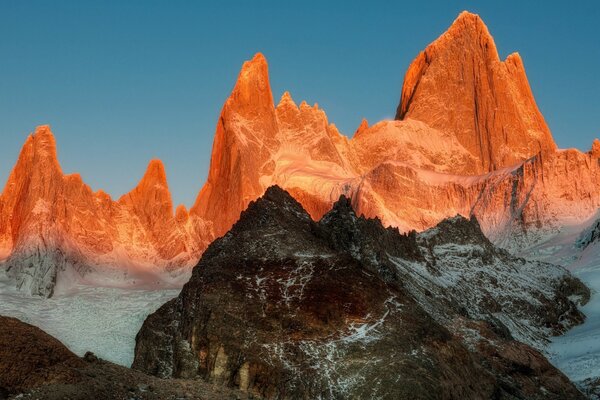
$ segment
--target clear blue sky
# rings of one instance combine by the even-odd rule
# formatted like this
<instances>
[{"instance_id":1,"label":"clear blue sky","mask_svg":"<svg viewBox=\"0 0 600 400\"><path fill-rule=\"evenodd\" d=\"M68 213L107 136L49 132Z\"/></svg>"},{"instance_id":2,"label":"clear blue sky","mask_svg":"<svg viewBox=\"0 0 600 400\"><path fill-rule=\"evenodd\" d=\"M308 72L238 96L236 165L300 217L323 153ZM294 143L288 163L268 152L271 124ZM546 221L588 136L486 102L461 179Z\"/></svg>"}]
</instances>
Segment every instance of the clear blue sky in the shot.
<instances>
[{"instance_id":1,"label":"clear blue sky","mask_svg":"<svg viewBox=\"0 0 600 400\"><path fill-rule=\"evenodd\" d=\"M60 159L65 172L79 172L94 190L101 188L116 197L130 190L140 179L150 158L158 157L164 161L175 202L191 205L206 177L215 126L222 105L231 90L242 62L260 50L269 60L271 81L276 102L284 90L289 90L296 101L318 102L344 134L351 135L364 116L371 122L394 116L405 70L416 54L446 29L464 8L481 15L493 34L502 57L516 50L522 55L535 97L560 147L588 149L593 138L600 135L600 5L594 1L492 1L366 2L336 1L324 2L242 1L238 2L160 1L40 1L0 0L0 184L2 188L25 137L37 125L50 123L57 138Z\"/></svg>"}]
</instances>

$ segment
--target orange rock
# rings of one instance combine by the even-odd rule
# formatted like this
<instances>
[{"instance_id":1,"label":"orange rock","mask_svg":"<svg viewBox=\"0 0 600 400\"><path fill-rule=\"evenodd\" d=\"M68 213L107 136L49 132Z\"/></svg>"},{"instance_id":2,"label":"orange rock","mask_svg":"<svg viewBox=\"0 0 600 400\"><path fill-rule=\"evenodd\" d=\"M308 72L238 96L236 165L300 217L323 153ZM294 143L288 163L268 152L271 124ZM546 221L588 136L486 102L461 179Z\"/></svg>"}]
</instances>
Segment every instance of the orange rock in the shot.
<instances>
[{"instance_id":1,"label":"orange rock","mask_svg":"<svg viewBox=\"0 0 600 400\"><path fill-rule=\"evenodd\" d=\"M209 221L213 221L217 233L225 233L238 218L240 213L250 201L262 194L263 189L259 178L271 167L264 162L270 157L270 149L275 148L277 127L276 117L268 75L268 68L264 56L258 52L252 60L244 63L233 91L223 107L218 123L214 141L208 178L190 212Z\"/></svg>"},{"instance_id":2,"label":"orange rock","mask_svg":"<svg viewBox=\"0 0 600 400\"><path fill-rule=\"evenodd\" d=\"M596 138L595 138L592 144L591 151L590 149L590 154L595 158L599 158L600 156L600 140Z\"/></svg>"},{"instance_id":3,"label":"orange rock","mask_svg":"<svg viewBox=\"0 0 600 400\"><path fill-rule=\"evenodd\" d=\"M367 120L364 118L363 118L359 126L355 132L353 136L353 138L359 137L360 135L369 129L369 125Z\"/></svg>"},{"instance_id":4,"label":"orange rock","mask_svg":"<svg viewBox=\"0 0 600 400\"><path fill-rule=\"evenodd\" d=\"M583 153L559 152L533 98L520 57L514 53L501 62L491 36L479 16L463 12L447 31L416 58L406 74L396 121L383 121L370 126L364 120L351 140L341 135L322 110L302 102L298 107L288 92L284 93L273 114L265 57L259 56L244 64L234 91L225 104L217 129L208 181L191 212L214 223L217 236L226 232L250 201L260 196L269 185L276 184L286 189L301 202L313 218L319 218L342 193L350 197L358 211L404 230L429 228L444 218L458 214L477 214L486 233L500 242L517 242L525 235L530 235L519 246L537 240L527 229L554 229L568 218L585 219L600 205L597 166ZM564 180L556 169L585 184Z\"/></svg>"},{"instance_id":5,"label":"orange rock","mask_svg":"<svg viewBox=\"0 0 600 400\"><path fill-rule=\"evenodd\" d=\"M139 185L116 203L103 191L94 192L83 181L79 174L64 175L57 158L55 140L48 126L41 126L27 138L17 162L5 186L0 204L0 256L19 286L33 293L46 296L52 295L59 274L69 269L82 276L97 272L104 272L117 277L128 271L134 281L137 274L159 274L171 269L176 265L180 268L193 265L212 237L211 227L196 219L176 220L162 162L153 160Z\"/></svg>"},{"instance_id":6,"label":"orange rock","mask_svg":"<svg viewBox=\"0 0 600 400\"><path fill-rule=\"evenodd\" d=\"M521 58L517 53L510 54L504 62L500 60L494 41L483 21L475 14L463 12L446 32L419 54L406 73L396 118L403 120L409 118L419 120L440 131L452 133L464 147L478 159L478 172L483 173L518 163L540 152L555 151L556 147L545 121L538 109L529 86Z\"/></svg>"}]
</instances>

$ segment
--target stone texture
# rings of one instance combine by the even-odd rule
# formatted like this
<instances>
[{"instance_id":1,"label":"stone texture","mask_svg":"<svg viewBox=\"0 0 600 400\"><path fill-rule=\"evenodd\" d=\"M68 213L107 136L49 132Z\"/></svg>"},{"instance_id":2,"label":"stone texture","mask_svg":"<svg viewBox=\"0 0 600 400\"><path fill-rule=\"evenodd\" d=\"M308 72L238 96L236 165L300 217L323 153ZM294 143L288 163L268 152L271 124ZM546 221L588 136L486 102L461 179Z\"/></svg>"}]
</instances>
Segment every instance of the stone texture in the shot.
<instances>
[{"instance_id":1,"label":"stone texture","mask_svg":"<svg viewBox=\"0 0 600 400\"><path fill-rule=\"evenodd\" d=\"M49 400L128 399L151 400L177 399L194 400L240 400L248 398L244 393L223 388L214 387L198 380L174 380L166 381L104 361L89 352L82 358L77 357L56 339L39 329L13 318L0 316L0 399L11 398L38 400Z\"/></svg>"},{"instance_id":2,"label":"stone texture","mask_svg":"<svg viewBox=\"0 0 600 400\"><path fill-rule=\"evenodd\" d=\"M158 161L151 162L140 184L116 203L104 191L93 192L78 174L64 175L58 161L54 136L48 126L40 126L28 138L4 188L0 205L0 246L3 250L3 265L19 287L36 295L51 296L57 286L70 284L69 280L78 279L84 276L88 279L113 279L122 281L127 273L132 280L143 280L144 275L157 277L164 273L169 278L169 271L193 265L212 236L210 226L196 217L191 218L180 210L178 219L174 214L163 165Z\"/></svg>"},{"instance_id":3,"label":"stone texture","mask_svg":"<svg viewBox=\"0 0 600 400\"><path fill-rule=\"evenodd\" d=\"M290 192L315 220L323 216L342 194L348 197L359 214L380 218L384 225L397 227L403 231L426 229L453 215L476 216L484 233L496 243L515 251L525 250L558 231L562 226L587 220L600 208L598 140L587 153L574 150L557 150L550 133L533 99L520 58L514 54L501 62L492 38L479 16L463 12L444 34L419 55L406 73L397 120L369 124L364 119L351 140L341 134L318 105L297 104L286 91L276 106L269 82L267 61L261 53L244 63L232 93L224 105L218 121L207 180L190 211L181 205L174 211L162 164L158 160L151 162L141 183L131 192L115 202L104 191L92 192L78 175L63 175L57 160L54 139L48 127L40 127L27 141L0 199L0 259L18 285L36 294L49 295L71 269L90 278L103 265L114 279L122 279L124 273L151 276L167 272L168 279L190 269L211 240L226 233L250 202L260 197L269 186L276 184Z\"/></svg>"},{"instance_id":4,"label":"stone texture","mask_svg":"<svg viewBox=\"0 0 600 400\"><path fill-rule=\"evenodd\" d=\"M210 383L233 388L268 399L305 398L457 399L468 398L528 399L583 398L574 386L533 347L516 341L512 337L534 343L583 320L572 299L585 300L590 292L560 267L517 259L494 247L482 233L477 222L459 217L443 222L430 232L401 235L397 230L383 227L380 221L357 217L348 198L342 197L317 224L290 194L274 186L246 209L230 231L209 246L178 298L173 299L147 318L137 336L133 368L162 377L199 377Z\"/></svg>"},{"instance_id":5,"label":"stone texture","mask_svg":"<svg viewBox=\"0 0 600 400\"><path fill-rule=\"evenodd\" d=\"M407 71L402 90L401 101L396 114L397 119L414 119L424 122L433 128L453 134L464 147L479 160L475 171L455 171L484 173L515 164L541 152L555 151L556 147L550 132L534 100L520 56L516 53L509 55L505 61L501 61L493 39L483 21L475 14L463 12L446 32L419 54Z\"/></svg>"}]
</instances>

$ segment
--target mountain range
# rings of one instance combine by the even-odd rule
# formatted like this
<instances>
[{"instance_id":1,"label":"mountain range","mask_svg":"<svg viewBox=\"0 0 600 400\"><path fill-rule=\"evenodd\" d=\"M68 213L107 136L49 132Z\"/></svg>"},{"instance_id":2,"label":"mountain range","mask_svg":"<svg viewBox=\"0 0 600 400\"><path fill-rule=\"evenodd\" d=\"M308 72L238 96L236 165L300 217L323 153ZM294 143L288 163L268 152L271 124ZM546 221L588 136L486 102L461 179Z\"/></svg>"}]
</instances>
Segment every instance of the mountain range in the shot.
<instances>
[{"instance_id":1,"label":"mountain range","mask_svg":"<svg viewBox=\"0 0 600 400\"><path fill-rule=\"evenodd\" d=\"M116 285L179 286L188 279L191 270L211 241L227 233L250 203L263 195L268 186L279 185L293 196L315 221L321 218L343 194L357 214L380 219L384 226L396 227L404 232L423 231L456 214L476 217L483 233L496 245L521 255L570 226L593 220L600 202L600 140L593 141L590 152L558 149L530 89L521 57L515 52L502 61L487 27L478 16L464 11L449 29L417 56L406 72L395 119L370 124L364 119L351 138L341 134L318 105L297 104L286 91L276 106L270 86L267 61L261 53L244 63L232 93L226 101L217 123L208 177L191 209L173 206L164 169L160 160L152 160L138 186L116 201L103 191L93 192L78 174L64 175L58 161L54 137L48 126L40 126L28 137L0 197L0 259L10 278L24 291L47 297L67 289L75 282Z\"/></svg>"}]
</instances>

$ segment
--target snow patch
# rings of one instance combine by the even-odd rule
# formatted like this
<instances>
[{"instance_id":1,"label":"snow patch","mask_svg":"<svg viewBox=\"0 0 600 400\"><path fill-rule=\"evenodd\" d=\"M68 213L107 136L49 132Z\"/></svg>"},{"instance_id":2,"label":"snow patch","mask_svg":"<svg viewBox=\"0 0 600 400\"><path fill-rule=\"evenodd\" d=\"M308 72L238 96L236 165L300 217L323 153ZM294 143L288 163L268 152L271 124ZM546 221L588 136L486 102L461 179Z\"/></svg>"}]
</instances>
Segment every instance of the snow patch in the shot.
<instances>
[{"instance_id":1,"label":"snow patch","mask_svg":"<svg viewBox=\"0 0 600 400\"><path fill-rule=\"evenodd\" d=\"M49 214L50 212L50 203L43 199L38 199L32 211L33 215L45 214Z\"/></svg>"}]
</instances>

